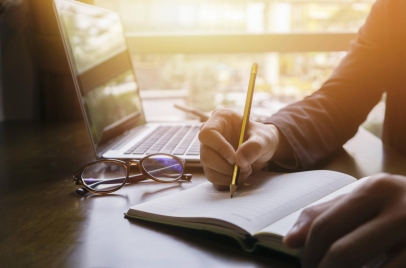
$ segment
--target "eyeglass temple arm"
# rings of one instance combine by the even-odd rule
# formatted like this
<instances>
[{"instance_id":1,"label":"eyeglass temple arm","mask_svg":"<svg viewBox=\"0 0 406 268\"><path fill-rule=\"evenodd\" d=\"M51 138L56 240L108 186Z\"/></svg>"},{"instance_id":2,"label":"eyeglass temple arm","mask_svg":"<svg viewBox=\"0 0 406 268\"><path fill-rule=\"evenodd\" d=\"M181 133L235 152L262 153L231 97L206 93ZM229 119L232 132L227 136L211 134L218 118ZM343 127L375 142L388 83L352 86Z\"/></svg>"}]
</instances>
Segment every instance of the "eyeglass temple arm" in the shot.
<instances>
[{"instance_id":1,"label":"eyeglass temple arm","mask_svg":"<svg viewBox=\"0 0 406 268\"><path fill-rule=\"evenodd\" d=\"M90 186L97 186L101 184L104 184L121 182L124 179L121 177L112 179L105 180L101 180L89 185ZM135 181L142 181L148 179L142 174L137 174L133 175L128 176L128 180ZM183 174L180 179L183 180L190 181L192 177L192 174Z\"/></svg>"},{"instance_id":2,"label":"eyeglass temple arm","mask_svg":"<svg viewBox=\"0 0 406 268\"><path fill-rule=\"evenodd\" d=\"M116 178L107 180L101 180L89 185L90 187L94 187L99 185L102 184L107 184L120 182L124 179L122 177L118 177L120 178ZM134 181L134 180L139 181L146 180L145 176L142 174L135 174L137 175L132 175L127 179ZM86 188L82 187L76 190L76 194L77 193L80 195L84 195L89 192Z\"/></svg>"},{"instance_id":3,"label":"eyeglass temple arm","mask_svg":"<svg viewBox=\"0 0 406 268\"><path fill-rule=\"evenodd\" d=\"M138 181L142 181L147 179L146 177L141 174L138 174L134 175L130 175L128 179L134 181L134 180ZM181 180L190 181L192 178L192 174L183 174L180 179Z\"/></svg>"},{"instance_id":4,"label":"eyeglass temple arm","mask_svg":"<svg viewBox=\"0 0 406 268\"><path fill-rule=\"evenodd\" d=\"M117 178L105 180L101 180L89 185L90 186L95 187L93 186L97 186L101 184L105 184L121 182L124 179L121 177L119 178ZM134 181L142 181L148 179L142 174L137 174L133 175L130 175L128 178L129 180ZM179 179L190 181L192 177L192 174L183 174L181 178Z\"/></svg>"},{"instance_id":5,"label":"eyeglass temple arm","mask_svg":"<svg viewBox=\"0 0 406 268\"><path fill-rule=\"evenodd\" d=\"M101 184L105 184L121 182L123 180L122 176L121 178L117 178L106 180L100 180L88 185L89 187L93 187L97 186ZM86 188L82 187L76 190L76 193L83 196L84 195L89 192ZM83 184L82 182L81 184Z\"/></svg>"},{"instance_id":6,"label":"eyeglass temple arm","mask_svg":"<svg viewBox=\"0 0 406 268\"><path fill-rule=\"evenodd\" d=\"M134 180L138 181L142 181L148 179L146 178L145 178L143 174L135 174L137 175L132 175L127 179L134 181ZM114 183L118 180L122 180L122 178L118 178L116 179L112 179L107 181L105 180L96 182L90 186L95 186L99 185L103 183ZM88 193L89 192L86 188L82 187L76 190L76 193L82 196ZM181 180L190 181L192 178L192 174L183 174L181 178L180 178Z\"/></svg>"},{"instance_id":7,"label":"eyeglass temple arm","mask_svg":"<svg viewBox=\"0 0 406 268\"><path fill-rule=\"evenodd\" d=\"M142 181L147 179L149 178L145 178L145 176L141 174L138 174L134 175L130 175L128 179L132 181ZM184 180L189 181L192 179L192 174L183 174L180 179L180 180Z\"/></svg>"}]
</instances>

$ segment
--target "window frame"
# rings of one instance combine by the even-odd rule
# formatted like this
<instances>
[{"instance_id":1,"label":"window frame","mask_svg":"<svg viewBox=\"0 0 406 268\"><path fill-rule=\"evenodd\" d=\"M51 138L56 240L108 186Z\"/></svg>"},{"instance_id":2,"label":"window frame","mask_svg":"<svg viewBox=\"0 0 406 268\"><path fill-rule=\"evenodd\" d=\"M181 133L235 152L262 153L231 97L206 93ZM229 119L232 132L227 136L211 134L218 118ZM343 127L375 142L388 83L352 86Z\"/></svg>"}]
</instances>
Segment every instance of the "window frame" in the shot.
<instances>
[{"instance_id":1,"label":"window frame","mask_svg":"<svg viewBox=\"0 0 406 268\"><path fill-rule=\"evenodd\" d=\"M214 35L174 35L144 34L128 34L126 35L129 48L132 53L141 54L205 54L228 53L257 53L280 52L278 53L321 52L348 51L350 41L356 39L356 33L288 33L286 34L230 34L222 35L218 34Z\"/></svg>"}]
</instances>

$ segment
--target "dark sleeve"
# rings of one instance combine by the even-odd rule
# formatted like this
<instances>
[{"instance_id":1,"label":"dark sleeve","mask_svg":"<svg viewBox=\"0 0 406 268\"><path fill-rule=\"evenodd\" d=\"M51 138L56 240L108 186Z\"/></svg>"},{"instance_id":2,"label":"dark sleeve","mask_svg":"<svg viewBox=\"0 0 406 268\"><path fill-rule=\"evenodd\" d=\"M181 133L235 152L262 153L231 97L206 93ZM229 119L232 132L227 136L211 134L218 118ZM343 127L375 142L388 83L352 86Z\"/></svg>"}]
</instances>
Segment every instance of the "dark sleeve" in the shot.
<instances>
[{"instance_id":1,"label":"dark sleeve","mask_svg":"<svg viewBox=\"0 0 406 268\"><path fill-rule=\"evenodd\" d=\"M352 41L347 55L335 70L330 78L324 83L320 89L310 96L299 102L291 104L266 120L265 122L276 125L291 145L300 169L306 169L337 150L349 139L355 135L360 125L366 118L371 109L378 103L385 89L386 81L389 77L390 63L388 55L390 41L385 33L388 29L387 21L385 17L388 0L378 0L373 6L365 24L358 32L356 40Z\"/></svg>"}]
</instances>

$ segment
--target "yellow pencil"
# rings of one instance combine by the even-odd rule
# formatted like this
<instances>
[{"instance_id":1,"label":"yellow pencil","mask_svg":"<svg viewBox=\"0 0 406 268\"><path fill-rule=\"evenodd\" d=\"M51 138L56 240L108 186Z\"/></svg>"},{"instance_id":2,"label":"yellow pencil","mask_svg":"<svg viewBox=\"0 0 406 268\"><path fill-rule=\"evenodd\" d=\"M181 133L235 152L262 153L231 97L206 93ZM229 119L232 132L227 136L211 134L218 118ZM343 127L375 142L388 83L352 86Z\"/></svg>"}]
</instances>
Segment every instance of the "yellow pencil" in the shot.
<instances>
[{"instance_id":1,"label":"yellow pencil","mask_svg":"<svg viewBox=\"0 0 406 268\"><path fill-rule=\"evenodd\" d=\"M255 62L252 66L251 71L247 94L246 99L243 117L240 134L238 143L238 147L240 147L244 141L246 131L249 121L250 114L253 95L258 67L258 66ZM237 189L238 184L238 180L240 171L240 167L235 164L234 166L231 183L230 186L230 191L231 199Z\"/></svg>"}]
</instances>

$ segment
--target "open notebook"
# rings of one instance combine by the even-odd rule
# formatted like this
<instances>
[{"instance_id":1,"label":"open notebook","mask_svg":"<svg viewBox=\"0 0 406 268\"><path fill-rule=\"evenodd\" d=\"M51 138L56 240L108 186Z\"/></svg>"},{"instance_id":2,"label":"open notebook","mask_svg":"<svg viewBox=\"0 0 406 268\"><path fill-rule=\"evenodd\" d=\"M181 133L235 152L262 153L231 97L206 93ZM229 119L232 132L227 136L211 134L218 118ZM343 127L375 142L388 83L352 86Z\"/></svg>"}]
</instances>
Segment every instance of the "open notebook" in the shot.
<instances>
[{"instance_id":1,"label":"open notebook","mask_svg":"<svg viewBox=\"0 0 406 268\"><path fill-rule=\"evenodd\" d=\"M128 217L197 229L206 230L227 235L235 238L246 251L253 251L259 245L274 249L292 255L297 255L298 251L285 247L282 243L283 238L293 226L305 207L329 200L341 194L347 193L366 179L357 181L352 177L342 173L331 171L319 170L285 174L264 172L253 175L250 179L250 184L240 188L231 200L229 192L218 192L209 182L201 184L191 189L130 207L126 215Z\"/></svg>"}]
</instances>

